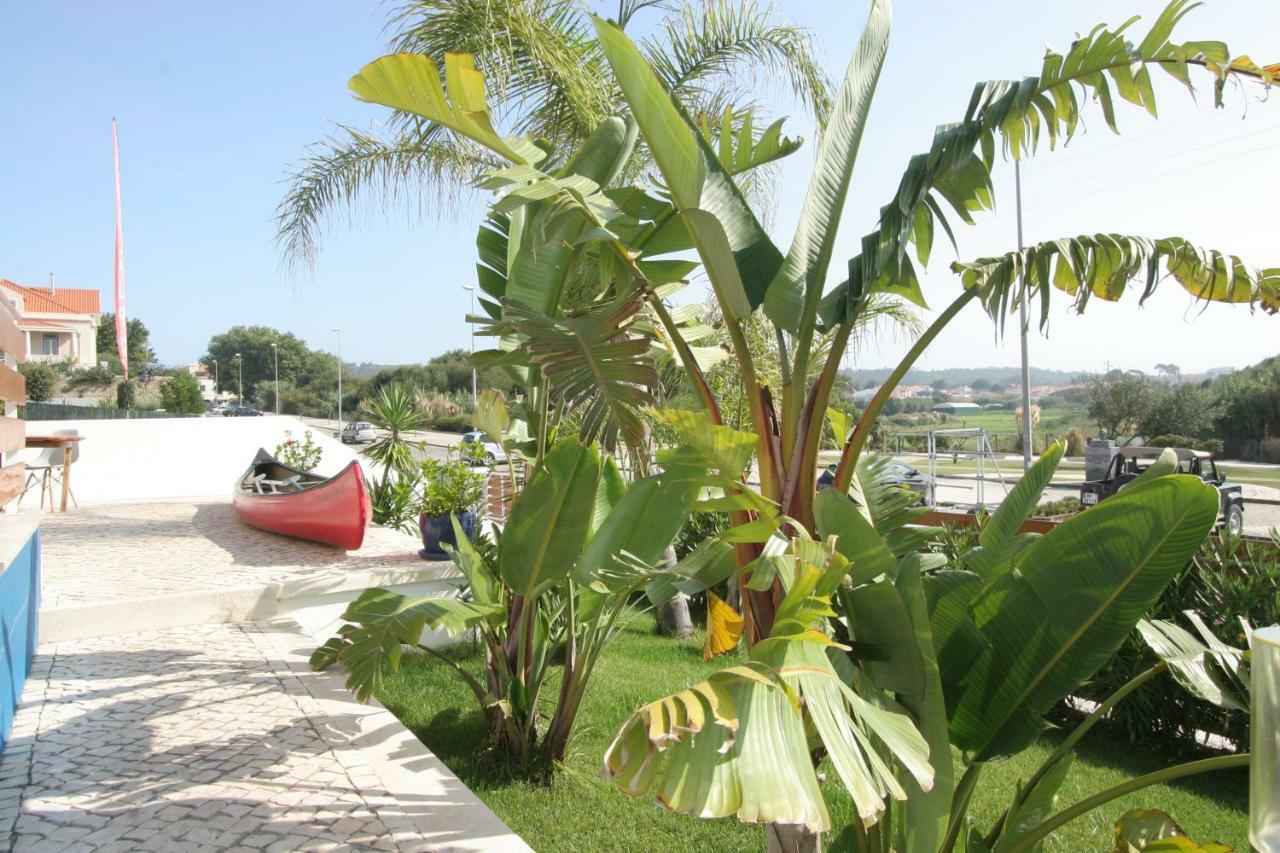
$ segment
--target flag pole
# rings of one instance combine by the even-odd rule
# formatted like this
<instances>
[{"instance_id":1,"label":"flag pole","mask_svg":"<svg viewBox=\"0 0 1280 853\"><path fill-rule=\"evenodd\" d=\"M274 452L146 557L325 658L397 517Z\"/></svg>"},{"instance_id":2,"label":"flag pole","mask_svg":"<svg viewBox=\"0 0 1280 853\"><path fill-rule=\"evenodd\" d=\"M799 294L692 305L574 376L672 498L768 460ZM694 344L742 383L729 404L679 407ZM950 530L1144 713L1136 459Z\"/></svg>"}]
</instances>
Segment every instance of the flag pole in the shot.
<instances>
[{"instance_id":1,"label":"flag pole","mask_svg":"<svg viewBox=\"0 0 1280 853\"><path fill-rule=\"evenodd\" d=\"M115 307L114 319L117 353L121 363L125 383L129 381L125 287L124 255L118 127L115 117L112 122L114 165L115 209L114 295Z\"/></svg>"}]
</instances>

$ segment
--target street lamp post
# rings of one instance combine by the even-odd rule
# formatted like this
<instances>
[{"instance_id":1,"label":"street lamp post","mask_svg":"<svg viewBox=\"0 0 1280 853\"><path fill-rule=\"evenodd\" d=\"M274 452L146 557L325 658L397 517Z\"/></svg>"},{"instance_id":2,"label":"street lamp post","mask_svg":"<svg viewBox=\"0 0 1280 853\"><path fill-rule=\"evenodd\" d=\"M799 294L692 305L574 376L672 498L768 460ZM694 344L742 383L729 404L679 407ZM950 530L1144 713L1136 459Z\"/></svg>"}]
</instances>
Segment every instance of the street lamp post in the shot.
<instances>
[{"instance_id":1,"label":"street lamp post","mask_svg":"<svg viewBox=\"0 0 1280 853\"><path fill-rule=\"evenodd\" d=\"M218 376L218 362L216 358L212 360L213 367L215 374L215 402L217 397L220 392Z\"/></svg>"},{"instance_id":2,"label":"street lamp post","mask_svg":"<svg viewBox=\"0 0 1280 853\"><path fill-rule=\"evenodd\" d=\"M473 416L478 404L477 383L477 370L474 364L475 344L475 326L473 317L475 313L475 289L473 285L464 285L463 289L471 294L471 311L469 317L469 322L471 334L472 374Z\"/></svg>"},{"instance_id":3,"label":"street lamp post","mask_svg":"<svg viewBox=\"0 0 1280 853\"><path fill-rule=\"evenodd\" d=\"M279 387L278 362L278 348L275 342L270 344L273 351L274 374L275 394L275 414L280 415Z\"/></svg>"},{"instance_id":4,"label":"street lamp post","mask_svg":"<svg viewBox=\"0 0 1280 853\"><path fill-rule=\"evenodd\" d=\"M337 373L337 420L339 433L342 427L342 364L340 338L340 329L335 328L331 330L335 333L336 337Z\"/></svg>"},{"instance_id":5,"label":"street lamp post","mask_svg":"<svg viewBox=\"0 0 1280 853\"><path fill-rule=\"evenodd\" d=\"M243 406L243 393L242 370L242 359L241 354L237 352L235 356L237 364L237 375L238 379L237 386L238 390L237 397L237 405L241 407Z\"/></svg>"}]
</instances>

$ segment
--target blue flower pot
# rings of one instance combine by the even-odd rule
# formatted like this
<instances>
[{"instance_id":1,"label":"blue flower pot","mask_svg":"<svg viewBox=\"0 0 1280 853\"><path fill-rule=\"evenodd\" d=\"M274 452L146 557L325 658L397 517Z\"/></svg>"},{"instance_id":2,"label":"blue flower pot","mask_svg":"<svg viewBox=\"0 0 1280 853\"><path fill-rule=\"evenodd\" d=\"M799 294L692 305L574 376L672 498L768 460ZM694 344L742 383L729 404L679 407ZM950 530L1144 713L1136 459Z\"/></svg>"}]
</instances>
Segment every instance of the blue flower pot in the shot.
<instances>
[{"instance_id":1,"label":"blue flower pot","mask_svg":"<svg viewBox=\"0 0 1280 853\"><path fill-rule=\"evenodd\" d=\"M424 547L418 553L423 560L446 560L451 559L442 546L446 544L456 548L457 542L449 515L428 515L424 513L420 515L419 526ZM478 516L471 510L455 514L460 527L470 540L474 540L478 522Z\"/></svg>"}]
</instances>

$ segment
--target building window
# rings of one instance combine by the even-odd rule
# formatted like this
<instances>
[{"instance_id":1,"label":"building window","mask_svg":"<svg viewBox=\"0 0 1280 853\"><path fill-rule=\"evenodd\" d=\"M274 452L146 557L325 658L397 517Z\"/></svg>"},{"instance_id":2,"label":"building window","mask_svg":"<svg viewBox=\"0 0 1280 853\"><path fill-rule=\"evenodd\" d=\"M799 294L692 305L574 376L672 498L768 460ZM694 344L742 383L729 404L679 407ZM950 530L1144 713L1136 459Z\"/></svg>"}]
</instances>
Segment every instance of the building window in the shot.
<instances>
[{"instance_id":1,"label":"building window","mask_svg":"<svg viewBox=\"0 0 1280 853\"><path fill-rule=\"evenodd\" d=\"M58 355L58 336L55 334L45 333L42 337L42 354L48 356L54 356Z\"/></svg>"}]
</instances>

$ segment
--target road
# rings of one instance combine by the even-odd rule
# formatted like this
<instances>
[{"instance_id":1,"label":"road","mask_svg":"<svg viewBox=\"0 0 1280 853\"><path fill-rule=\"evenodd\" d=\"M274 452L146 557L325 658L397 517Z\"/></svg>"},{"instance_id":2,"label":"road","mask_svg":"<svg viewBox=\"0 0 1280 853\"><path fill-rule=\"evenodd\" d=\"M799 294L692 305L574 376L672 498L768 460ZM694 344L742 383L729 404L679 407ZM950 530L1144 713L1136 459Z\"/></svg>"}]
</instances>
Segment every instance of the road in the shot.
<instances>
[{"instance_id":1,"label":"road","mask_svg":"<svg viewBox=\"0 0 1280 853\"><path fill-rule=\"evenodd\" d=\"M462 434L433 431L414 431L405 434L406 438L419 444L420 450L417 455L423 458L447 459L456 457L456 452L451 452L461 442ZM306 425L317 432L335 438L339 437L336 422L330 419L308 418L300 418ZM374 430L380 435L386 435L386 430Z\"/></svg>"}]
</instances>

